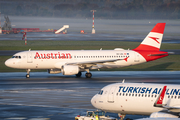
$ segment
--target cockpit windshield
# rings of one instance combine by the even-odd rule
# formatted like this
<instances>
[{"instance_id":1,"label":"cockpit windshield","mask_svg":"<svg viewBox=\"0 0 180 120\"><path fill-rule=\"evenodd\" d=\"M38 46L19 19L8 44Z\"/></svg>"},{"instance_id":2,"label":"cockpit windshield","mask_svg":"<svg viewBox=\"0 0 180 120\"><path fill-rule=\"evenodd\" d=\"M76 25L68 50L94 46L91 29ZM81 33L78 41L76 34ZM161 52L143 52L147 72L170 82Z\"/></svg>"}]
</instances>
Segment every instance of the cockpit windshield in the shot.
<instances>
[{"instance_id":1,"label":"cockpit windshield","mask_svg":"<svg viewBox=\"0 0 180 120\"><path fill-rule=\"evenodd\" d=\"M103 90L102 90L97 94L102 95L103 94Z\"/></svg>"},{"instance_id":2,"label":"cockpit windshield","mask_svg":"<svg viewBox=\"0 0 180 120\"><path fill-rule=\"evenodd\" d=\"M12 58L22 59L21 58L21 56L12 56Z\"/></svg>"}]
</instances>

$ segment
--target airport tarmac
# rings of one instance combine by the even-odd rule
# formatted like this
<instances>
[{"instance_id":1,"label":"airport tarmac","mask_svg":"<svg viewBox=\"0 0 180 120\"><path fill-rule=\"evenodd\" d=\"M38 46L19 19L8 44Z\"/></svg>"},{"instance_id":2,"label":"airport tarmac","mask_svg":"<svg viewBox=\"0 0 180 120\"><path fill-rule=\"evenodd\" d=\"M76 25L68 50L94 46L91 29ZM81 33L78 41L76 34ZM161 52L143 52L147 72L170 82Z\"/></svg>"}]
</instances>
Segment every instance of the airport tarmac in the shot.
<instances>
[{"instance_id":1,"label":"airport tarmac","mask_svg":"<svg viewBox=\"0 0 180 120\"><path fill-rule=\"evenodd\" d=\"M84 72L81 78L77 78L74 76L64 76L61 74L49 74L46 72L30 72L31 78L25 78L26 72L18 72L0 73L0 120L8 119L31 120L40 120L44 119L57 120L71 120L79 114L84 115L87 110L95 110L95 108L91 105L90 101L93 96L98 93L101 88L109 84L118 82L122 82L125 78L125 82L148 83L155 83L180 84L180 71L92 71L92 78L89 79L85 78ZM148 117L146 116L128 115L125 117L133 119L137 118ZM117 114L111 114L112 116L117 117Z\"/></svg>"}]
</instances>

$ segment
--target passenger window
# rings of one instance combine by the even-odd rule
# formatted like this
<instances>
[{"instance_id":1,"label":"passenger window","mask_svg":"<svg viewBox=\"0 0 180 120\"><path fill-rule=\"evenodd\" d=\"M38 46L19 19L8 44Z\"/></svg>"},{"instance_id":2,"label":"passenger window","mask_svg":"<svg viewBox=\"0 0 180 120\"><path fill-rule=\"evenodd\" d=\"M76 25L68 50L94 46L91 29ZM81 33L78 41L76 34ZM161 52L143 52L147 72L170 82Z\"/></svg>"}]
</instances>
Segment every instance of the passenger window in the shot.
<instances>
[{"instance_id":1,"label":"passenger window","mask_svg":"<svg viewBox=\"0 0 180 120\"><path fill-rule=\"evenodd\" d=\"M121 92L119 95L121 96Z\"/></svg>"}]
</instances>

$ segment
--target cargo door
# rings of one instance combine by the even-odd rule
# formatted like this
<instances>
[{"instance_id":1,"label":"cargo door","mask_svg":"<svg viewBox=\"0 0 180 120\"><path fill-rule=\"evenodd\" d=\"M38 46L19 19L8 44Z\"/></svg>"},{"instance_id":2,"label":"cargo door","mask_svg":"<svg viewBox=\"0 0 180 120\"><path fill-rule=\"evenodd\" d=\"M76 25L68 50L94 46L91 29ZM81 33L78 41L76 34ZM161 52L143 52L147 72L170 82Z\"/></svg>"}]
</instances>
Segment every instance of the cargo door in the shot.
<instances>
[{"instance_id":1,"label":"cargo door","mask_svg":"<svg viewBox=\"0 0 180 120\"><path fill-rule=\"evenodd\" d=\"M115 91L116 87L114 86L110 88L108 95L108 102L113 103L114 103L114 99Z\"/></svg>"},{"instance_id":2,"label":"cargo door","mask_svg":"<svg viewBox=\"0 0 180 120\"><path fill-rule=\"evenodd\" d=\"M32 63L33 61L32 53L28 53L27 56L27 63Z\"/></svg>"}]
</instances>

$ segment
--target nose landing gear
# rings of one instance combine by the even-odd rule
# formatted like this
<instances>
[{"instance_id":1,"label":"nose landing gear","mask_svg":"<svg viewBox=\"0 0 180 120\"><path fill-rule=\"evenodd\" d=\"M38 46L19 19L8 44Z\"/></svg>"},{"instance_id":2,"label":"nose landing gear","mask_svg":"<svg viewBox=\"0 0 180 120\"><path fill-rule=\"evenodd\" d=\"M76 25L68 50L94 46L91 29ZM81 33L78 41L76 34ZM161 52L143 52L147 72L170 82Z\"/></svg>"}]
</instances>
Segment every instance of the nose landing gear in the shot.
<instances>
[{"instance_id":1,"label":"nose landing gear","mask_svg":"<svg viewBox=\"0 0 180 120\"><path fill-rule=\"evenodd\" d=\"M29 78L31 76L29 74L31 70L29 69L25 70L27 71L26 78Z\"/></svg>"}]
</instances>

